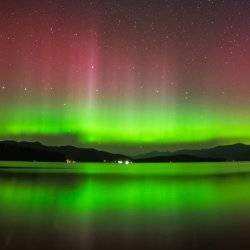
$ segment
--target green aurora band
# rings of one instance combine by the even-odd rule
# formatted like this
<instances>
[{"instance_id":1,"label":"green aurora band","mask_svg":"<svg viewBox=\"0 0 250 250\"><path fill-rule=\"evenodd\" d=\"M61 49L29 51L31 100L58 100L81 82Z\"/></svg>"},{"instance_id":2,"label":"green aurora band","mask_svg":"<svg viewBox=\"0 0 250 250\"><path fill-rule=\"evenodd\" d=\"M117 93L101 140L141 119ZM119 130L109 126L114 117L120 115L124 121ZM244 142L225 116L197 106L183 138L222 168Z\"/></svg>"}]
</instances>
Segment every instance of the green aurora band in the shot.
<instances>
[{"instance_id":1,"label":"green aurora band","mask_svg":"<svg viewBox=\"0 0 250 250\"><path fill-rule=\"evenodd\" d=\"M250 142L249 118L246 114L233 112L223 113L218 109L211 107L204 112L195 107L191 109L188 107L183 107L176 111L171 110L167 113L162 106L160 109L153 105L146 107L124 107L110 104L105 106L85 109L77 106L67 107L61 107L58 105L53 108L45 105L41 106L36 105L16 106L1 111L1 115L2 119L1 124L0 136L5 137L7 136L12 137L22 135L48 135L55 136L59 134L69 135L71 134L76 135L80 142L87 144L93 144L97 143L112 144L118 143L127 144L162 144L185 143L203 142L217 140L228 142Z\"/></svg>"}]
</instances>

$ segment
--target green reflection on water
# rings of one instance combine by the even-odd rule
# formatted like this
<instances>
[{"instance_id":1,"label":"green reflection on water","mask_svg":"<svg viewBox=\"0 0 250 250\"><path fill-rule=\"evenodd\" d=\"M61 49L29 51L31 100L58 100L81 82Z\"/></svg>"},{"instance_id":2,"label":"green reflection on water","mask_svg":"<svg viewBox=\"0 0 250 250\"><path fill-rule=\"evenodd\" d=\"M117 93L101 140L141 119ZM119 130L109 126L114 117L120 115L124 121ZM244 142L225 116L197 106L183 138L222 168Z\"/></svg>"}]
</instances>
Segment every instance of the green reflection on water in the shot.
<instances>
[{"instance_id":1,"label":"green reflection on water","mask_svg":"<svg viewBox=\"0 0 250 250\"><path fill-rule=\"evenodd\" d=\"M247 244L250 221L249 213L250 205L250 163L168 164L132 164L127 167L113 164L80 164L72 165L49 163L12 163L0 162L0 226L4 230L0 231L0 238L4 239L3 245L14 250L29 246L33 249L50 249L51 243L57 249L145 249L149 246L153 249L187 249L186 246L197 246L197 249L216 249L216 242L223 244L227 243L227 248L232 245L236 250L239 242ZM210 238L216 238L213 247L209 248L211 243ZM223 237L228 238L225 242Z\"/></svg>"},{"instance_id":2,"label":"green reflection on water","mask_svg":"<svg viewBox=\"0 0 250 250\"><path fill-rule=\"evenodd\" d=\"M250 202L250 170L248 162L240 165L222 163L196 164L148 164L132 165L128 167L114 165L94 164L83 164L69 169L66 165L56 164L53 169L46 169L50 164L39 164L39 169L35 169L38 164L22 163L16 169L1 169L2 174L0 185L1 194L0 203L1 208L7 213L21 213L46 214L50 215L55 213L59 216L68 216L73 217L88 216L97 217L115 214L126 217L139 215L155 217L194 214L205 215L225 210L231 211L236 207L242 210L249 208ZM35 167L27 169L29 165ZM6 162L1 164L6 167Z\"/></svg>"}]
</instances>

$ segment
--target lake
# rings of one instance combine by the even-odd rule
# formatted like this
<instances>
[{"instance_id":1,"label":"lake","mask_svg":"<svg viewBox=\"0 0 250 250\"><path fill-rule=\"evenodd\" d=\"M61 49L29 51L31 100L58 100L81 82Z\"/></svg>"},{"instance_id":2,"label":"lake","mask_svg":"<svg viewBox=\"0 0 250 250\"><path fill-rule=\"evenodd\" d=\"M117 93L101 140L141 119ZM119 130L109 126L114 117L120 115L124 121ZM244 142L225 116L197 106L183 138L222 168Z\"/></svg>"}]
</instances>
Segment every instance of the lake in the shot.
<instances>
[{"instance_id":1,"label":"lake","mask_svg":"<svg viewBox=\"0 0 250 250\"><path fill-rule=\"evenodd\" d=\"M250 163L200 163L136 164L124 165L92 163L74 164L50 163L0 162L0 249L37 249L67 249L71 250L80 249L116 249L221 249L250 249Z\"/></svg>"}]
</instances>

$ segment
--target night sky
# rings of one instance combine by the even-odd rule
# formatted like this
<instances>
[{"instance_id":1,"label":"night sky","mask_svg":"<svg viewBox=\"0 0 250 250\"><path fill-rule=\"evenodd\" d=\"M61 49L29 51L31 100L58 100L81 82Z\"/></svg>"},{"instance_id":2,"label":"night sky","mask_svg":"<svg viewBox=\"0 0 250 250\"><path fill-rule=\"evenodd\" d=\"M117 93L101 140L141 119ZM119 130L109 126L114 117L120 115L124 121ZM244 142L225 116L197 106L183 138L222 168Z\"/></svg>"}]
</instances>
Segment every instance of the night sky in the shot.
<instances>
[{"instance_id":1,"label":"night sky","mask_svg":"<svg viewBox=\"0 0 250 250\"><path fill-rule=\"evenodd\" d=\"M9 1L0 2L0 139L29 140L55 145L70 144L132 154L143 151L206 147L239 142L250 143L250 1L245 0L199 1L190 0L114 1L72 1L35 1Z\"/></svg>"}]
</instances>

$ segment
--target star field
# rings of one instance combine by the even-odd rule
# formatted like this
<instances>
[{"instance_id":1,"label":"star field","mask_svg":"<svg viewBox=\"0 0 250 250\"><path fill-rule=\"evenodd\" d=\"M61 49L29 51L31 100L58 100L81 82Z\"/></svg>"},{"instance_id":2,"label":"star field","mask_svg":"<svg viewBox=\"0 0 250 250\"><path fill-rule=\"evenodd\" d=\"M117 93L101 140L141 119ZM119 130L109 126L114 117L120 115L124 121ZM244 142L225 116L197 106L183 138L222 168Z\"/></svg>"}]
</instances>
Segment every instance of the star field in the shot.
<instances>
[{"instance_id":1,"label":"star field","mask_svg":"<svg viewBox=\"0 0 250 250\"><path fill-rule=\"evenodd\" d=\"M217 1L213 0L195 1L169 1L165 0L149 1L75 1L36 1L5 1L0 3L0 112L1 118L0 139L39 140L47 144L71 144L95 147L117 151L126 151L155 149L206 146L237 142L250 143L250 113L249 109L250 99L250 42L250 3L246 1Z\"/></svg>"}]
</instances>

